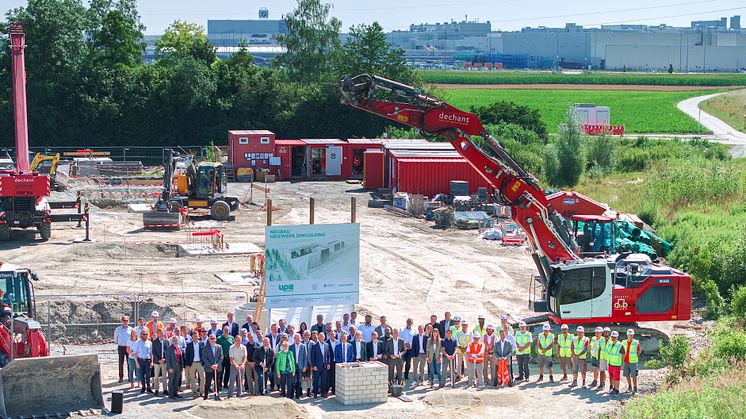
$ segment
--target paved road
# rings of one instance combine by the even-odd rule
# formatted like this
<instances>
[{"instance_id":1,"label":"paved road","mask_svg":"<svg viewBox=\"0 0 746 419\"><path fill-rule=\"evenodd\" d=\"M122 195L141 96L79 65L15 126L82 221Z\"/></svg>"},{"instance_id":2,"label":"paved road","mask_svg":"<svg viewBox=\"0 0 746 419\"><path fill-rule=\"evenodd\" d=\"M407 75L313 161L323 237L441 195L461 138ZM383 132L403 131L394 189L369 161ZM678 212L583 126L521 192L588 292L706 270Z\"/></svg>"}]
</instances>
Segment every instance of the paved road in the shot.
<instances>
[{"instance_id":1,"label":"paved road","mask_svg":"<svg viewBox=\"0 0 746 419\"><path fill-rule=\"evenodd\" d=\"M700 121L701 125L712 132L715 141L731 146L731 154L735 157L746 157L746 134L737 130L721 120L699 109L699 104L723 93L716 93L687 99L682 101L677 104L678 109L679 109L694 119Z\"/></svg>"}]
</instances>

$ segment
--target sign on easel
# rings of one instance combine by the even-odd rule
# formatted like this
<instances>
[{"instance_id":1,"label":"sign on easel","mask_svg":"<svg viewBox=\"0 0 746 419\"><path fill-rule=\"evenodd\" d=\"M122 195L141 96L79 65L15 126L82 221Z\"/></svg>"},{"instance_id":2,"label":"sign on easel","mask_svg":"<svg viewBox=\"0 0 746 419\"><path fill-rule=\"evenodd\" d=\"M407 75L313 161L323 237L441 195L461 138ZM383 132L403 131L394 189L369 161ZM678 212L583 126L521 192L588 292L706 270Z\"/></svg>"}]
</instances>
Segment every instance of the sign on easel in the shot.
<instances>
[{"instance_id":1,"label":"sign on easel","mask_svg":"<svg viewBox=\"0 0 746 419\"><path fill-rule=\"evenodd\" d=\"M266 246L265 252L266 292L266 304L268 308L280 308L351 304L358 304L359 297L360 224L312 224L314 225L270 226L265 228Z\"/></svg>"}]
</instances>

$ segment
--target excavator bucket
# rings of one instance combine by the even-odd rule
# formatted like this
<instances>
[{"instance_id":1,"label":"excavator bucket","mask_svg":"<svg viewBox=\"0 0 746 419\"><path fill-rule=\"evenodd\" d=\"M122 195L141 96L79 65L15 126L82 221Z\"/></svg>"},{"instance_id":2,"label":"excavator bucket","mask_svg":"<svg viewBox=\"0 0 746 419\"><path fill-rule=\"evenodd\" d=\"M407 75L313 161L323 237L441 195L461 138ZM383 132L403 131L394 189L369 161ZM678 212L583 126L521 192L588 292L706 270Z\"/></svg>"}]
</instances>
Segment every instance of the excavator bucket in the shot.
<instances>
[{"instance_id":1,"label":"excavator bucket","mask_svg":"<svg viewBox=\"0 0 746 419\"><path fill-rule=\"evenodd\" d=\"M54 415L80 411L99 410L104 409L99 360L96 354L57 356L34 358L16 359L0 370L0 417L18 417Z\"/></svg>"},{"instance_id":2,"label":"excavator bucket","mask_svg":"<svg viewBox=\"0 0 746 419\"><path fill-rule=\"evenodd\" d=\"M175 229L184 224L184 214L180 211L151 211L143 213L143 224L146 229Z\"/></svg>"}]
</instances>

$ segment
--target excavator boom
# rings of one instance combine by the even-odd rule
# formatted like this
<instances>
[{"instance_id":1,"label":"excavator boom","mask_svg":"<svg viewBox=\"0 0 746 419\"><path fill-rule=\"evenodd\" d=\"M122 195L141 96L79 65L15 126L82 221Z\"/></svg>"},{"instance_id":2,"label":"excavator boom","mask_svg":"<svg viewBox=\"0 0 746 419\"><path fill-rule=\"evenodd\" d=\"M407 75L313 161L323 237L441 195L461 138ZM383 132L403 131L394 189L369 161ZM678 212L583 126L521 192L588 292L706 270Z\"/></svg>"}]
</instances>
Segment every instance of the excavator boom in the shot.
<instances>
[{"instance_id":1,"label":"excavator boom","mask_svg":"<svg viewBox=\"0 0 746 419\"><path fill-rule=\"evenodd\" d=\"M553 215L543 191L534 177L527 173L485 129L476 114L465 112L424 94L417 88L383 78L364 74L351 78L343 78L340 83L343 103L418 129L428 135L445 137L454 147L494 189L499 200L510 206L513 219L526 232L537 262L537 267L545 285L548 277L549 264L556 261L579 260L573 250L569 234ZM471 140L470 136L479 136L494 153L495 157L486 154Z\"/></svg>"}]
</instances>

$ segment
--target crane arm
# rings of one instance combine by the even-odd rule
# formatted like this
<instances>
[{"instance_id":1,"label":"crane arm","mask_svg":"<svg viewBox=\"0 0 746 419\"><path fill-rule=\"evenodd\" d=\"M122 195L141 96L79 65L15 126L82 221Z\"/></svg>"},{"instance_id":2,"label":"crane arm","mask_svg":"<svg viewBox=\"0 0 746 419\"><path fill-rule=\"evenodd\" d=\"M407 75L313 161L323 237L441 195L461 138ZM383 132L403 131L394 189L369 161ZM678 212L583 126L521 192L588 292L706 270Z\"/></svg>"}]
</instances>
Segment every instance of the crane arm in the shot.
<instances>
[{"instance_id":1,"label":"crane arm","mask_svg":"<svg viewBox=\"0 0 746 419\"><path fill-rule=\"evenodd\" d=\"M565 231L560 218L551 208L542 189L534 177L527 173L485 129L475 114L462 111L448 104L426 95L417 88L381 77L364 74L351 78L344 77L340 83L342 95L341 102L354 107L421 130L424 134L441 136L449 141L460 155L493 187L502 203L510 206L513 220L526 232L541 276L546 280L550 262L579 259L571 247L569 235ZM470 136L479 136L495 152L496 158L489 156L472 142Z\"/></svg>"}]
</instances>

